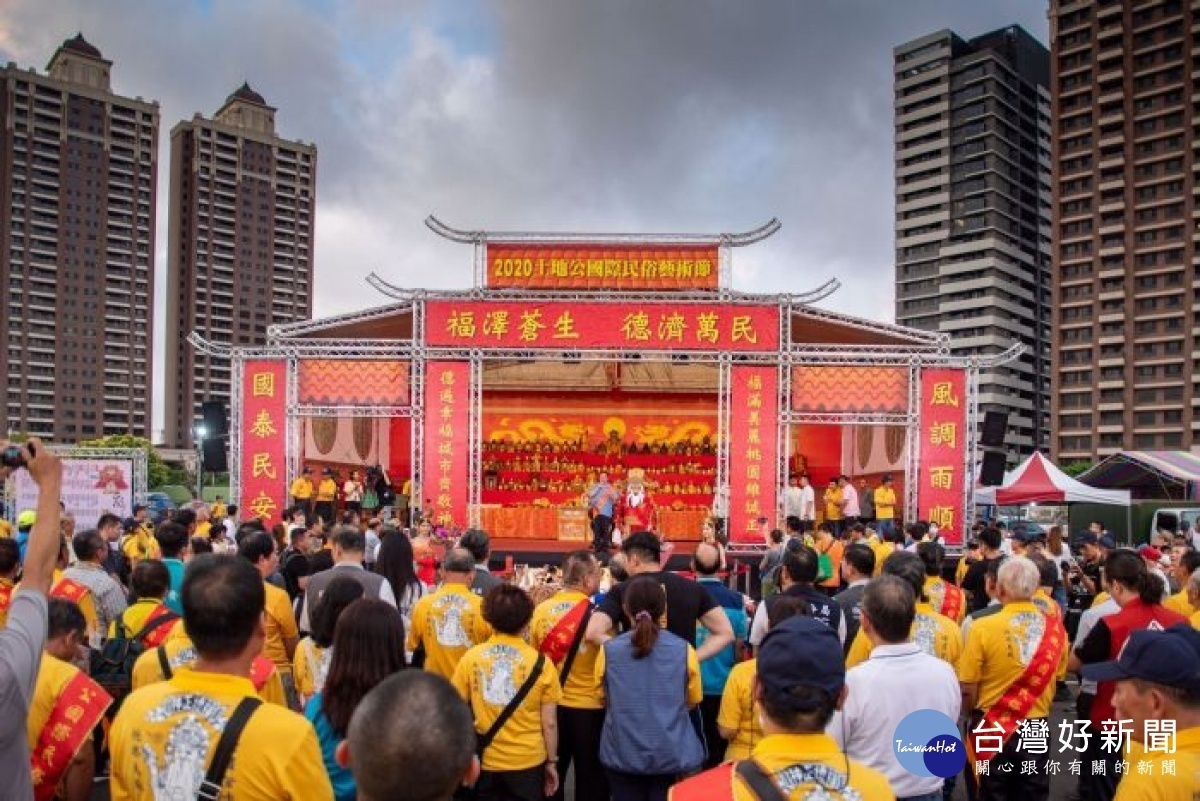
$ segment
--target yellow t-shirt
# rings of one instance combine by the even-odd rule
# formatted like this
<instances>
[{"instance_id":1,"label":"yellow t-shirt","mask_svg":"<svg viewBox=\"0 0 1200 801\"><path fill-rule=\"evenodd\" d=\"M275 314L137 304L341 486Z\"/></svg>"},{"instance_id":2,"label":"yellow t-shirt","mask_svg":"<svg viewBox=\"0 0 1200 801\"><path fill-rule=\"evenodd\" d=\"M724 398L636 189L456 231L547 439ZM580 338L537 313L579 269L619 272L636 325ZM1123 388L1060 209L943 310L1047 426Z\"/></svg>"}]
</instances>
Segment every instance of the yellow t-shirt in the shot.
<instances>
[{"instance_id":1,"label":"yellow t-shirt","mask_svg":"<svg viewBox=\"0 0 1200 801\"><path fill-rule=\"evenodd\" d=\"M153 801L157 798L195 796L194 783L203 775L228 716L242 699L255 695L253 685L243 677L182 670L171 679L134 691L125 701L112 726L109 737L112 757L111 788L113 801ZM333 795L314 728L301 715L271 704L263 704L250 717L229 767L221 798L240 801L332 800Z\"/></svg>"},{"instance_id":2,"label":"yellow t-shirt","mask_svg":"<svg viewBox=\"0 0 1200 801\"><path fill-rule=\"evenodd\" d=\"M11 525L7 520L0 518L0 538L12 538L12 529Z\"/></svg>"},{"instance_id":3,"label":"yellow t-shirt","mask_svg":"<svg viewBox=\"0 0 1200 801\"><path fill-rule=\"evenodd\" d=\"M315 643L311 637L306 637L299 643L295 652L293 664L293 672L296 688L304 702L320 690L324 680L324 673L328 668L329 660L326 655L331 656L331 650L323 648Z\"/></svg>"},{"instance_id":4,"label":"yellow t-shirt","mask_svg":"<svg viewBox=\"0 0 1200 801\"><path fill-rule=\"evenodd\" d=\"M876 519L881 520L889 520L894 519L895 515L896 494L894 488L881 486L875 489L874 496Z\"/></svg>"},{"instance_id":5,"label":"yellow t-shirt","mask_svg":"<svg viewBox=\"0 0 1200 801\"><path fill-rule=\"evenodd\" d=\"M955 572L955 584L961 588L962 582L972 562L970 561L965 556L960 559Z\"/></svg>"},{"instance_id":6,"label":"yellow t-shirt","mask_svg":"<svg viewBox=\"0 0 1200 801\"><path fill-rule=\"evenodd\" d=\"M1146 752L1144 746L1136 742L1132 743L1128 754L1121 757L1129 763L1130 770L1125 773L1118 786L1115 801L1188 801L1197 797L1197 790L1200 786L1200 727L1193 727L1176 732L1175 753ZM1140 762L1148 762L1150 766L1148 772L1144 773L1138 767ZM1173 774L1164 773L1164 763L1172 763Z\"/></svg>"},{"instance_id":7,"label":"yellow t-shirt","mask_svg":"<svg viewBox=\"0 0 1200 801\"><path fill-rule=\"evenodd\" d=\"M894 543L888 542L877 541L869 544L875 556L874 576L881 575L883 565L886 560L894 551Z\"/></svg>"},{"instance_id":8,"label":"yellow t-shirt","mask_svg":"<svg viewBox=\"0 0 1200 801\"><path fill-rule=\"evenodd\" d=\"M885 776L866 764L847 758L832 739L824 734L787 734L766 736L754 748L753 757L767 771L774 774L792 769L798 777L817 773L825 778L828 784L852 788L858 792L857 797L871 801L894 801L895 797ZM711 786L714 771L726 772L729 768L719 767L685 780L689 790ZM813 781L806 781L791 789L789 799L802 799L814 796L821 788ZM757 801L758 796L752 792L742 779L734 774L734 798L738 801ZM670 792L669 799L675 799L677 784ZM692 793L692 797L705 797L705 792Z\"/></svg>"},{"instance_id":9,"label":"yellow t-shirt","mask_svg":"<svg viewBox=\"0 0 1200 801\"><path fill-rule=\"evenodd\" d=\"M211 521L205 520L197 523L195 529L194 536L206 538L209 538L212 527Z\"/></svg>"},{"instance_id":10,"label":"yellow t-shirt","mask_svg":"<svg viewBox=\"0 0 1200 801\"><path fill-rule=\"evenodd\" d=\"M321 481L317 489L317 495L316 500L319 502L333 502L337 493L337 484L332 478L326 478Z\"/></svg>"},{"instance_id":11,"label":"yellow t-shirt","mask_svg":"<svg viewBox=\"0 0 1200 801\"><path fill-rule=\"evenodd\" d=\"M264 582L266 593L265 611L266 615L266 636L263 647L262 654L273 662L279 671L290 673L292 669L292 663L287 654L285 640L298 638L298 627L288 594L284 591L268 582Z\"/></svg>"},{"instance_id":12,"label":"yellow t-shirt","mask_svg":"<svg viewBox=\"0 0 1200 801\"><path fill-rule=\"evenodd\" d=\"M538 652L519 637L496 634L483 644L472 648L458 661L451 683L472 708L478 734L486 732L529 676L537 660ZM484 753L482 768L489 771L513 771L530 769L544 764L548 756L542 730L542 706L558 704L561 696L557 670L550 660L546 658L540 675L531 690Z\"/></svg>"},{"instance_id":13,"label":"yellow t-shirt","mask_svg":"<svg viewBox=\"0 0 1200 801\"><path fill-rule=\"evenodd\" d=\"M198 657L196 650L184 631L183 626L176 626L175 630L163 645L173 676L191 668ZM131 681L134 690L167 681L160 664L158 647L147 651L137 658L132 672ZM287 700L278 670L273 670L266 682L258 693L264 702L287 707Z\"/></svg>"},{"instance_id":14,"label":"yellow t-shirt","mask_svg":"<svg viewBox=\"0 0 1200 801\"><path fill-rule=\"evenodd\" d=\"M952 620L936 612L929 603L921 602L916 605L916 616L910 632L910 640L920 648L922 652L936 657L955 667L963 649L962 635L959 626ZM847 670L867 660L873 649L870 640L861 629L856 634L846 658L846 666Z\"/></svg>"},{"instance_id":15,"label":"yellow t-shirt","mask_svg":"<svg viewBox=\"0 0 1200 801\"><path fill-rule=\"evenodd\" d=\"M136 602L128 607L119 618L124 623L127 637L132 637L142 632L150 615L165 604L162 599L154 598L139 598ZM161 633L166 634L180 624L180 618L176 617L174 621L160 624L167 629ZM116 638L117 621L115 620L110 623L107 635L109 639ZM158 634L160 629L156 629L154 634Z\"/></svg>"},{"instance_id":16,"label":"yellow t-shirt","mask_svg":"<svg viewBox=\"0 0 1200 801\"><path fill-rule=\"evenodd\" d=\"M1196 629L1200 630L1200 611L1198 611L1190 617L1190 621L1191 625Z\"/></svg>"},{"instance_id":17,"label":"yellow t-shirt","mask_svg":"<svg viewBox=\"0 0 1200 801\"><path fill-rule=\"evenodd\" d=\"M925 596L929 599L929 605L936 610L941 610L946 591L945 587L946 581L940 577L926 576L924 587ZM968 601L966 594L960 590L962 598L955 621L960 625L965 618Z\"/></svg>"},{"instance_id":18,"label":"yellow t-shirt","mask_svg":"<svg viewBox=\"0 0 1200 801\"><path fill-rule=\"evenodd\" d=\"M487 640L491 633L491 628L483 619L481 608L482 600L462 584L444 584L437 591L420 599L413 608L407 647L409 651L416 651L418 647L424 646L426 655L424 669L448 679L453 676L458 662L471 647Z\"/></svg>"},{"instance_id":19,"label":"yellow t-shirt","mask_svg":"<svg viewBox=\"0 0 1200 801\"><path fill-rule=\"evenodd\" d=\"M292 498L300 500L307 500L311 498L313 493L313 483L307 478L302 476L295 479L292 483L290 489L290 494Z\"/></svg>"},{"instance_id":20,"label":"yellow t-shirt","mask_svg":"<svg viewBox=\"0 0 1200 801\"><path fill-rule=\"evenodd\" d=\"M721 729L736 732L726 748L725 761L748 759L755 745L764 738L753 698L753 691L757 668L757 660L753 659L736 664L732 669L722 695L717 722Z\"/></svg>"},{"instance_id":21,"label":"yellow t-shirt","mask_svg":"<svg viewBox=\"0 0 1200 801\"><path fill-rule=\"evenodd\" d=\"M27 737L30 750L35 747L42 730L49 719L59 698L67 684L74 679L79 669L73 665L63 661L48 653L43 652L32 698L29 706L27 722Z\"/></svg>"},{"instance_id":22,"label":"yellow t-shirt","mask_svg":"<svg viewBox=\"0 0 1200 801\"><path fill-rule=\"evenodd\" d=\"M703 699L703 688L698 659L694 648L688 643L687 650L687 670L686 701L690 708L700 704ZM605 660L603 648L601 648L597 656L595 669L598 683L603 694L603 679L605 668Z\"/></svg>"},{"instance_id":23,"label":"yellow t-shirt","mask_svg":"<svg viewBox=\"0 0 1200 801\"><path fill-rule=\"evenodd\" d=\"M124 555L133 563L144 560L161 558L161 550L153 533L142 526L125 537L121 544L121 549Z\"/></svg>"},{"instance_id":24,"label":"yellow t-shirt","mask_svg":"<svg viewBox=\"0 0 1200 801\"><path fill-rule=\"evenodd\" d=\"M1012 684L1023 675L1047 625L1059 625L1055 619L1048 619L1031 601L1006 604L998 613L976 619L969 631L962 655L958 662L957 671L960 682L979 684L976 708L986 711L996 704ZM1039 718L1048 716L1056 689L1054 681L1049 681L1027 717ZM1065 678L1070 645L1064 635L1061 651L1057 660L1056 679Z\"/></svg>"},{"instance_id":25,"label":"yellow t-shirt","mask_svg":"<svg viewBox=\"0 0 1200 801\"><path fill-rule=\"evenodd\" d=\"M840 488L827 488L824 492L825 515L824 519L827 521L837 521L842 519L842 511L840 505L843 493Z\"/></svg>"},{"instance_id":26,"label":"yellow t-shirt","mask_svg":"<svg viewBox=\"0 0 1200 801\"><path fill-rule=\"evenodd\" d=\"M1186 588L1164 600L1162 605L1167 609L1189 618L1198 611L1189 603L1188 594Z\"/></svg>"},{"instance_id":27,"label":"yellow t-shirt","mask_svg":"<svg viewBox=\"0 0 1200 801\"><path fill-rule=\"evenodd\" d=\"M595 660L600 646L582 639L577 653L562 691L561 706L577 709L604 709L602 691L596 681L595 670ZM573 590L563 590L536 607L530 626L530 644L535 649L540 650L545 639L563 616L588 598L583 593Z\"/></svg>"},{"instance_id":28,"label":"yellow t-shirt","mask_svg":"<svg viewBox=\"0 0 1200 801\"><path fill-rule=\"evenodd\" d=\"M225 504L221 502L215 502L211 507L211 516L222 518L227 516L227 508Z\"/></svg>"}]
</instances>

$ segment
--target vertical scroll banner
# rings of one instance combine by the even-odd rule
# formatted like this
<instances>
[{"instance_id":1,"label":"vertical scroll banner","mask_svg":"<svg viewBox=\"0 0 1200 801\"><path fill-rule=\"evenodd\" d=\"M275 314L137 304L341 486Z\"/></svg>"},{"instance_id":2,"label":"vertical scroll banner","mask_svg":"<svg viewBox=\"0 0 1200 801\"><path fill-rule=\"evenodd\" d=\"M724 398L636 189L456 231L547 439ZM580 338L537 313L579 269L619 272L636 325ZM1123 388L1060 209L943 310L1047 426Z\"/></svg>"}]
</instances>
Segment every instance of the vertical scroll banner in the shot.
<instances>
[{"instance_id":1,"label":"vertical scroll banner","mask_svg":"<svg viewBox=\"0 0 1200 801\"><path fill-rule=\"evenodd\" d=\"M967 395L965 371L954 369L928 369L921 372L921 413L918 476L918 517L922 520L937 524L948 545L961 545L963 541L964 515L965 464Z\"/></svg>"},{"instance_id":2,"label":"vertical scroll banner","mask_svg":"<svg viewBox=\"0 0 1200 801\"><path fill-rule=\"evenodd\" d=\"M470 366L468 362L432 361L426 363L424 410L424 456L420 508L433 508L436 521L444 525L466 526L469 495L469 442Z\"/></svg>"},{"instance_id":3,"label":"vertical scroll banner","mask_svg":"<svg viewBox=\"0 0 1200 801\"><path fill-rule=\"evenodd\" d=\"M761 542L761 516L774 525L777 500L777 481L779 450L777 439L778 411L778 375L776 367L735 365L731 369L731 400L729 440L730 465L729 486L729 523L731 540L737 542Z\"/></svg>"},{"instance_id":4,"label":"vertical scroll banner","mask_svg":"<svg viewBox=\"0 0 1200 801\"><path fill-rule=\"evenodd\" d=\"M281 519L281 514L286 505L286 430L287 362L283 360L248 360L243 363L242 391L242 412L240 424L241 452L239 466L242 510L244 514L260 519L269 528Z\"/></svg>"}]
</instances>

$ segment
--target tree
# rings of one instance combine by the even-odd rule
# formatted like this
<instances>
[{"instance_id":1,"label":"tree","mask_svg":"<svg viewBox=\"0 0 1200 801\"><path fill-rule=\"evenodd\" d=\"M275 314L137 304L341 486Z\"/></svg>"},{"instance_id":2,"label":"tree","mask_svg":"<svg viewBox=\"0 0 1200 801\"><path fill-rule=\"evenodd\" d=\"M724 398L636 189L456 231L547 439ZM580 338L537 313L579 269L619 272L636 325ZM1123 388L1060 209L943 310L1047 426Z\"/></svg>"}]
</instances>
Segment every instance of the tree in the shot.
<instances>
[{"instance_id":1,"label":"tree","mask_svg":"<svg viewBox=\"0 0 1200 801\"><path fill-rule=\"evenodd\" d=\"M77 447L83 449L139 449L145 451L147 458L147 471L148 489L154 489L168 482L172 471L163 461L151 442L147 439L129 435L111 435L97 439L80 442Z\"/></svg>"},{"instance_id":2,"label":"tree","mask_svg":"<svg viewBox=\"0 0 1200 801\"><path fill-rule=\"evenodd\" d=\"M1073 461L1060 466L1061 470L1070 477L1075 478L1087 471L1093 466L1091 462L1083 461Z\"/></svg>"}]
</instances>

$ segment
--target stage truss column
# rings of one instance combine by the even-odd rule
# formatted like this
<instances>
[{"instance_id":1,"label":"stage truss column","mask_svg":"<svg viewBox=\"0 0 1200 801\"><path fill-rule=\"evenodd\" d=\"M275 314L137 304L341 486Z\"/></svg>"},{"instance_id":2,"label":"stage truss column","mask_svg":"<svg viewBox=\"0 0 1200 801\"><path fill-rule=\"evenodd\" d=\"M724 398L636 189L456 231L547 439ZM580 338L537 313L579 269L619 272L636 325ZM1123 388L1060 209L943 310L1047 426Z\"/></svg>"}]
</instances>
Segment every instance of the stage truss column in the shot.
<instances>
[{"instance_id":1,"label":"stage truss column","mask_svg":"<svg viewBox=\"0 0 1200 801\"><path fill-rule=\"evenodd\" d=\"M962 532L964 548L969 535L970 528L975 519L974 489L977 482L976 472L979 431L979 369L977 360L972 359L966 371L966 429L963 472L964 480Z\"/></svg>"},{"instance_id":2,"label":"stage truss column","mask_svg":"<svg viewBox=\"0 0 1200 801\"><path fill-rule=\"evenodd\" d=\"M245 508L241 498L241 467L243 459L242 449L243 445L241 436L244 399L243 393L244 365L245 359L242 353L235 351L231 356L231 365L230 442L229 487L230 503L238 505L240 510Z\"/></svg>"},{"instance_id":3,"label":"stage truss column","mask_svg":"<svg viewBox=\"0 0 1200 801\"><path fill-rule=\"evenodd\" d=\"M921 402L921 373L922 365L919 358L913 358L909 364L909 403L906 427L905 498L903 521L905 525L915 522L918 518L921 436L920 416Z\"/></svg>"},{"instance_id":4,"label":"stage truss column","mask_svg":"<svg viewBox=\"0 0 1200 801\"><path fill-rule=\"evenodd\" d=\"M792 368L791 343L792 301L789 295L780 300L780 357L778 365L778 391L777 404L779 425L777 427L777 472L776 479L777 493L782 493L789 483L789 470L792 446L790 433L792 408L791 399ZM782 505L782 494L777 494L777 507Z\"/></svg>"},{"instance_id":5,"label":"stage truss column","mask_svg":"<svg viewBox=\"0 0 1200 801\"><path fill-rule=\"evenodd\" d=\"M299 413L299 392L298 387L299 359L290 356L287 360L286 419L285 429L286 467L286 486L289 492L284 504L291 505L290 489L292 481L300 474L304 455L304 425Z\"/></svg>"},{"instance_id":6,"label":"stage truss column","mask_svg":"<svg viewBox=\"0 0 1200 801\"><path fill-rule=\"evenodd\" d=\"M731 518L732 509L729 505L730 490L729 485L729 461L731 386L731 376L732 358L730 354L723 353L718 356L718 374L717 411L718 441L716 467L715 494L721 494L725 502L726 521L727 525Z\"/></svg>"},{"instance_id":7,"label":"stage truss column","mask_svg":"<svg viewBox=\"0 0 1200 801\"><path fill-rule=\"evenodd\" d=\"M470 355L469 388L470 397L469 412L468 493L468 526L481 527L482 454L483 372L484 357L481 350L473 350Z\"/></svg>"},{"instance_id":8,"label":"stage truss column","mask_svg":"<svg viewBox=\"0 0 1200 801\"><path fill-rule=\"evenodd\" d=\"M425 379L426 352L424 324L425 318L425 299L423 294L413 300L413 348L411 360L411 398L410 443L411 465L410 469L411 495L409 499L409 509L410 519L414 524L418 518L417 513L424 514L425 510L423 502L425 492L423 467L424 463Z\"/></svg>"}]
</instances>

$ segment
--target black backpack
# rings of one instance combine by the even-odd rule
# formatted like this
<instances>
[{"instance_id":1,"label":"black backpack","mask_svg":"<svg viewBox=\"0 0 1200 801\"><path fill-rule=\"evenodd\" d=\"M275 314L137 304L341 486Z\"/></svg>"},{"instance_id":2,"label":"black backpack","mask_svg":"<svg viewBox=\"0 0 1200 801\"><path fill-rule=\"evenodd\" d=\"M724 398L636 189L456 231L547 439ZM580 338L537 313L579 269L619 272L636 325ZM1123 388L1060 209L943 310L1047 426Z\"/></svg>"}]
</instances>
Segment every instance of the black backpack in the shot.
<instances>
[{"instance_id":1,"label":"black backpack","mask_svg":"<svg viewBox=\"0 0 1200 801\"><path fill-rule=\"evenodd\" d=\"M169 612L154 619L135 635L130 635L122 617L116 621L116 636L105 641L101 648L90 653L90 672L92 679L102 686L113 699L112 711L115 712L132 688L132 671L137 660L146 650L142 640L147 634L163 625L172 623L179 619L179 615Z\"/></svg>"}]
</instances>

